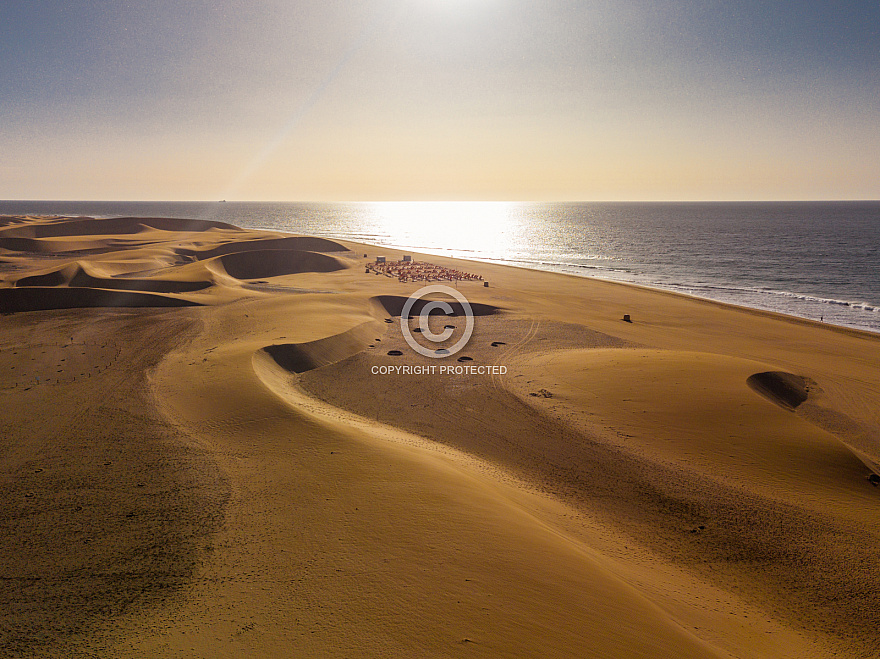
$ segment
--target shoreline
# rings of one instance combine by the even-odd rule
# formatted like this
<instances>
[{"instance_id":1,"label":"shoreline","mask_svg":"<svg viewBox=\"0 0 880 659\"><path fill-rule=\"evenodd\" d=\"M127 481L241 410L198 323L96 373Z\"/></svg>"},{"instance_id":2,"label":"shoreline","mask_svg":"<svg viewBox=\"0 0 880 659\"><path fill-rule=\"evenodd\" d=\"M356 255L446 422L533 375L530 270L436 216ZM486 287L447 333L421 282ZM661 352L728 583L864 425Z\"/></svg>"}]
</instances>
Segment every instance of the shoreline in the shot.
<instances>
[{"instance_id":1,"label":"shoreline","mask_svg":"<svg viewBox=\"0 0 880 659\"><path fill-rule=\"evenodd\" d=\"M662 287L631 282L530 267L511 263L500 263L472 258L446 256L378 244L366 243L325 235L309 234L322 238L332 239L342 244L355 245L373 250L380 249L432 258L445 259L478 265L488 265L519 270L545 273L551 275L626 287L630 287L656 293L684 298L697 302L731 308L761 316L776 318L780 320L833 330L838 332L876 339L880 339L880 330L874 330L835 324L773 310L763 309L663 288Z\"/></svg>"},{"instance_id":2,"label":"shoreline","mask_svg":"<svg viewBox=\"0 0 880 659\"><path fill-rule=\"evenodd\" d=\"M725 302L815 320L824 317L829 324L880 333L880 311L862 311L862 306L880 309L880 298L875 286L857 273L871 270L872 264L863 250L857 250L857 262L864 265L856 271L842 266L851 261L841 250L833 249L823 257L825 264L817 267L836 273L833 277L821 275L813 277L808 270L791 262L794 256L781 260L773 257L774 271L786 276L751 277L749 271L742 268L714 267L705 268L693 260L686 261L684 271L676 266L671 273L662 259L639 259L635 252L624 258L627 263L653 264L646 268L635 267L638 273L624 276L626 282ZM353 207L355 215L333 225L333 229L352 229L341 232L354 240L383 242L390 239L382 235L395 232L386 228L373 231L369 237L357 237L356 229L362 228L361 215L366 212L372 217L369 207L362 204L321 204L232 202L229 209L224 210L224 204L192 202L188 203L162 202L80 202L70 210L81 209L84 213L91 205L106 211L108 215L161 215L169 212L180 217L198 217L222 219L261 230L289 231L300 234L314 234L316 225L323 232L322 218L334 221L327 209ZM797 207L788 202L741 202L747 206L754 206L758 217L763 217L759 209L765 208L768 219L776 216L773 206L792 206L792 213L798 214ZM876 201L868 200L864 208L871 209L856 216L863 221L880 211ZM435 245L441 243L430 237L422 238L410 236L406 241L412 245ZM609 247L611 253L629 254L625 245L617 244ZM862 208L861 201L830 202L845 207ZM729 282L751 281L755 286L736 287ZM721 209L732 205L728 202L714 202L708 204ZM820 247L828 241L827 232L820 231ZM853 238L853 229L842 226L843 235ZM751 257L757 265L765 261L753 253ZM563 254L548 242L550 253ZM648 205L675 207L674 202ZM793 285L801 280L811 282L807 286ZM536 267L528 262L514 267ZM801 202L806 208L819 202ZM684 257L683 250L675 250L679 258ZM860 291L872 291L868 296L859 295ZM473 258L461 251L460 258ZM856 277L851 283L862 282L851 286L849 277ZM835 211L835 216L843 216L843 211ZM864 244L863 237L853 245ZM698 206L706 206L704 202L693 202ZM872 230L866 240L876 235ZM731 217L736 218L743 213L734 213ZM340 236L340 231L334 231L333 236ZM637 218L643 215L633 210ZM560 267L571 270L561 262ZM57 202L39 202L50 205ZM527 258L535 262L544 260ZM536 265L541 270L547 266ZM685 212L692 219L694 214Z\"/></svg>"}]
</instances>

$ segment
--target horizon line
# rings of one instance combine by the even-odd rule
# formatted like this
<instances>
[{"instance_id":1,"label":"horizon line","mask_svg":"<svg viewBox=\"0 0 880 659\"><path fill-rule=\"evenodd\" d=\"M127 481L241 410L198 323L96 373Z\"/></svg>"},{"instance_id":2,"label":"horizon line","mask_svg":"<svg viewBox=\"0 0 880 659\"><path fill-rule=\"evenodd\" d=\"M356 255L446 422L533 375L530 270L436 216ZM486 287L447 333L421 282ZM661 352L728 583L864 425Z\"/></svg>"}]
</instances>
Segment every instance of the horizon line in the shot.
<instances>
[{"instance_id":1,"label":"horizon line","mask_svg":"<svg viewBox=\"0 0 880 659\"><path fill-rule=\"evenodd\" d=\"M59 199L41 198L39 199L0 199L0 203L187 203L210 204L226 203L295 204L348 204L407 203L459 204L464 203L478 204L483 203L544 204L623 204L627 203L666 204L731 203L871 203L880 202L880 198L838 198L734 199L602 199L595 200L575 199L404 199L371 199L301 200L195 199Z\"/></svg>"}]
</instances>

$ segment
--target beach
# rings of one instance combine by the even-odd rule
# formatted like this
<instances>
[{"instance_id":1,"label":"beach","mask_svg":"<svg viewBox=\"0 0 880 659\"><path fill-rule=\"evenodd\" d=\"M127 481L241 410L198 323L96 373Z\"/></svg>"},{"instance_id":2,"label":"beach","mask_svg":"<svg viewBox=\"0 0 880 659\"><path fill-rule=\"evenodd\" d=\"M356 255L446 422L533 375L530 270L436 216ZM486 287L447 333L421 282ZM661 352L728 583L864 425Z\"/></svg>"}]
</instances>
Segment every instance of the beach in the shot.
<instances>
[{"instance_id":1,"label":"beach","mask_svg":"<svg viewBox=\"0 0 880 659\"><path fill-rule=\"evenodd\" d=\"M879 635L880 489L871 481L880 470L880 335L626 284L197 220L9 216L0 219L0 392L3 402L2 498L0 654L7 656L362 657L787 657L874 656ZM460 353L439 359L415 353L406 340L400 318L407 298L429 282L454 287L474 308L473 334ZM393 263L406 256L483 280L403 281L365 268L380 256ZM462 330L463 316L432 317L432 330Z\"/></svg>"}]
</instances>

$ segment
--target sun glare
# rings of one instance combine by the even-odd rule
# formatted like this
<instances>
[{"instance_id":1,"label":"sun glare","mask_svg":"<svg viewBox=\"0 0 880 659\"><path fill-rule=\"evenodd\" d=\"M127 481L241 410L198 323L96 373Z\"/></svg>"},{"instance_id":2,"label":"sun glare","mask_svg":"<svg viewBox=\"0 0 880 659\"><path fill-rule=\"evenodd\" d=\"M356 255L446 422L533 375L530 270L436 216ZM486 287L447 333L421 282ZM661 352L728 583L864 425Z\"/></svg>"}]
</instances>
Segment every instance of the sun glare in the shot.
<instances>
[{"instance_id":1,"label":"sun glare","mask_svg":"<svg viewBox=\"0 0 880 659\"><path fill-rule=\"evenodd\" d=\"M445 252L465 254L471 251L478 251L485 254L504 250L509 241L515 221L510 212L517 205L507 202L378 202L371 205L374 210L377 233L388 237L392 243L418 249L435 249L442 245Z\"/></svg>"}]
</instances>

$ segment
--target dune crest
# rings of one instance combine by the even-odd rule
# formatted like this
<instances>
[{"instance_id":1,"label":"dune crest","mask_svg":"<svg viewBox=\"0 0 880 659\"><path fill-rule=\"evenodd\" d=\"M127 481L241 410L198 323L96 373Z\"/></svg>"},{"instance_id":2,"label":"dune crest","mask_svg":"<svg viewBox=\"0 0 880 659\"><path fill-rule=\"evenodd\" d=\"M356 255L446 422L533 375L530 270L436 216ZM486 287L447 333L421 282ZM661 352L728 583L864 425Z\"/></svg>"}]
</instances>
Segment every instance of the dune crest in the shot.
<instances>
[{"instance_id":1,"label":"dune crest","mask_svg":"<svg viewBox=\"0 0 880 659\"><path fill-rule=\"evenodd\" d=\"M211 286L213 282L201 280L167 280L147 278L125 278L97 276L91 272L92 268L85 262L78 262L37 275L26 276L14 281L15 288L42 287L55 287L66 286L78 288L87 288L113 290L122 290L155 293L183 293L199 291Z\"/></svg>"},{"instance_id":2,"label":"dune crest","mask_svg":"<svg viewBox=\"0 0 880 659\"><path fill-rule=\"evenodd\" d=\"M314 272L323 273L333 272L345 269L345 265L335 258L318 252L298 251L283 249L256 249L247 251L233 252L216 257L213 262L218 263L226 274L240 280L267 278Z\"/></svg>"},{"instance_id":3,"label":"dune crest","mask_svg":"<svg viewBox=\"0 0 880 659\"><path fill-rule=\"evenodd\" d=\"M199 250L178 248L176 252L201 260L209 259L227 254L265 250L286 250L296 252L345 252L350 251L338 243L327 239L309 236L292 236L277 238L261 238L231 242L213 247Z\"/></svg>"},{"instance_id":4,"label":"dune crest","mask_svg":"<svg viewBox=\"0 0 880 659\"><path fill-rule=\"evenodd\" d=\"M0 229L1 236L11 238L30 238L34 239L73 236L87 236L136 234L155 229L174 232L201 232L213 229L240 232L241 228L225 223L212 221L183 219L126 217L99 219L86 217L76 218L51 218L45 221L10 226Z\"/></svg>"},{"instance_id":5,"label":"dune crest","mask_svg":"<svg viewBox=\"0 0 880 659\"><path fill-rule=\"evenodd\" d=\"M291 373L300 373L341 361L363 350L380 329L379 322L369 321L342 333L306 343L270 345L260 350L271 357L278 366Z\"/></svg>"},{"instance_id":6,"label":"dune crest","mask_svg":"<svg viewBox=\"0 0 880 659\"><path fill-rule=\"evenodd\" d=\"M546 533L546 526L528 513L518 498L523 492L505 487L474 470L474 458L447 450L416 435L347 412L306 394L289 376L290 368L283 366L264 349L253 355L252 369L265 388L295 411L299 424L308 423L342 432L346 443L335 443L343 455L368 450L375 456L356 467L358 473L391 467L383 476L360 476L377 496L359 500L358 510L362 516L376 516L373 524L393 524L396 531L382 539L383 550L397 554L402 551L433 555L432 566L423 576L408 576L405 588L416 588L421 594L413 624L421 632L409 642L414 649L390 654L408 656L444 656L442 640L433 629L472 628L455 645L467 647L477 656L648 657L657 653L718 659L728 655L695 634L631 584L618 577L575 540L557 533ZM398 495L389 509L373 508L389 486ZM455 606L439 609L435 589L454 594ZM475 619L470 608L477 605L494 616L492 622ZM337 463L325 460L307 471L338 470ZM413 602L405 597L393 606L409 615ZM401 586L395 577L382 594L392 598ZM471 594L473 587L490 595L480 602ZM428 516L423 518L422 497L432 502ZM456 507L448 512L444 499L449 496L456 498ZM620 628L608 624L609 619L627 620ZM370 626L357 632L368 637L375 633ZM568 612L561 619L551 623L561 610ZM510 521L497 527L497 519ZM324 339L335 340L349 332Z\"/></svg>"}]
</instances>

